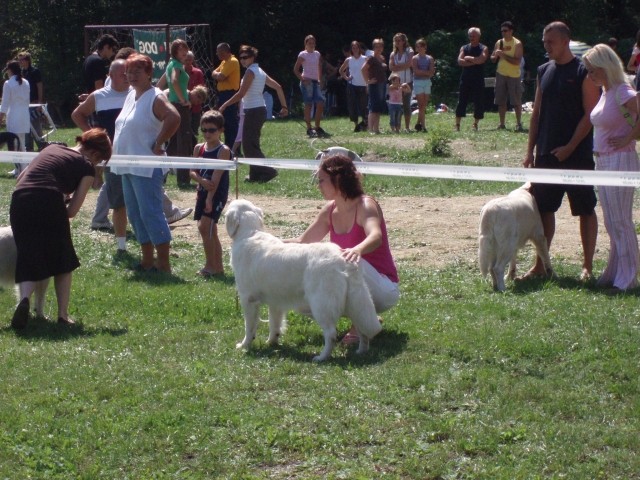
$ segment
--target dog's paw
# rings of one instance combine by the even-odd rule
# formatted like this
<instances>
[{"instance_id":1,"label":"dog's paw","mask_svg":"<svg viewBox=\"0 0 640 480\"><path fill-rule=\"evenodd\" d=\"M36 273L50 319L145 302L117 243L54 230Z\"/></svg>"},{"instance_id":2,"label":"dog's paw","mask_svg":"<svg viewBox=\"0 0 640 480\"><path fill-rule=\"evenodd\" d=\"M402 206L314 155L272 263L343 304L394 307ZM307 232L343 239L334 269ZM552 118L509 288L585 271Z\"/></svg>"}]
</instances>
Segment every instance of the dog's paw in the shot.
<instances>
[{"instance_id":1,"label":"dog's paw","mask_svg":"<svg viewBox=\"0 0 640 480\"><path fill-rule=\"evenodd\" d=\"M249 350L250 344L250 342L243 341L236 344L236 349L238 349Z\"/></svg>"},{"instance_id":2,"label":"dog's paw","mask_svg":"<svg viewBox=\"0 0 640 480\"><path fill-rule=\"evenodd\" d=\"M279 335L277 335L273 337L269 337L267 340L267 344L271 346L277 346L279 343Z\"/></svg>"}]
</instances>

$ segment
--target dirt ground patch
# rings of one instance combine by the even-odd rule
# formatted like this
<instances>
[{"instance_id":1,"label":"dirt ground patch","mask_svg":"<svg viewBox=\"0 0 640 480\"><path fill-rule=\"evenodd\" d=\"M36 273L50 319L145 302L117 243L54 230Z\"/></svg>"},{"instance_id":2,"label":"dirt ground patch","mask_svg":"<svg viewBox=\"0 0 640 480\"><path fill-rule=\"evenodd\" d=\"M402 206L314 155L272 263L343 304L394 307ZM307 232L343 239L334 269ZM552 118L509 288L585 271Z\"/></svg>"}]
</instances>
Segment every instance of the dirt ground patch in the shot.
<instances>
[{"instance_id":1,"label":"dirt ground patch","mask_svg":"<svg viewBox=\"0 0 640 480\"><path fill-rule=\"evenodd\" d=\"M405 197L388 197L379 199L384 212L387 223L392 251L397 261L422 265L426 267L437 268L456 262L473 263L477 261L477 242L479 215L482 206L493 197L485 196L437 198ZM323 204L323 200L289 199L248 195L242 197L251 201L265 211L266 230L282 238L295 236L311 222ZM571 217L568 206L563 204L557 216L556 234L551 251L552 257L560 257L572 263L581 264L582 257L578 221ZM189 217L171 226L174 238L192 243L199 243L200 239L195 222ZM606 259L609 240L599 215L600 226L596 258ZM171 192L173 202L181 207L194 206L194 192ZM91 192L84 208L86 214L92 213L95 202L95 192ZM228 249L230 241L222 224L219 229L224 249ZM523 271L528 265L520 265L518 270Z\"/></svg>"}]
</instances>

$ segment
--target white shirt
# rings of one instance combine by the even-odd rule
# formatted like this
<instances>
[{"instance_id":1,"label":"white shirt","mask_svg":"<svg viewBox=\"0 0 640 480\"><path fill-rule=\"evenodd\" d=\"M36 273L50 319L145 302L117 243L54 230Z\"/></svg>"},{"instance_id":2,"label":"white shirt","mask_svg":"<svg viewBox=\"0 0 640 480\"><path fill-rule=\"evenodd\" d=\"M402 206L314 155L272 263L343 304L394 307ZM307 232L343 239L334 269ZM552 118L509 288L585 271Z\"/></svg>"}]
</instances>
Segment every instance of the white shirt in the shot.
<instances>
[{"instance_id":1,"label":"white shirt","mask_svg":"<svg viewBox=\"0 0 640 480\"><path fill-rule=\"evenodd\" d=\"M6 114L6 125L7 131L16 134L29 133L31 128L29 111L30 89L29 83L26 79L22 79L22 84L19 84L15 75L4 83L2 97L2 103L0 106L0 112Z\"/></svg>"},{"instance_id":2,"label":"white shirt","mask_svg":"<svg viewBox=\"0 0 640 480\"><path fill-rule=\"evenodd\" d=\"M243 99L244 101L244 110L266 106L263 95L267 75L259 66L257 63L253 63L247 68L247 72L250 71L254 74L254 78Z\"/></svg>"},{"instance_id":3,"label":"white shirt","mask_svg":"<svg viewBox=\"0 0 640 480\"><path fill-rule=\"evenodd\" d=\"M163 94L160 89L153 87L146 91L136 100L136 90L131 90L126 99L119 116L116 120L113 147L113 153L120 155L137 155L154 156L153 147L163 124L153 113L153 105L157 96ZM153 175L154 168L134 168L122 166L122 167L111 167L111 172L119 175L131 174L149 178ZM168 169L163 169L163 173L167 173Z\"/></svg>"}]
</instances>

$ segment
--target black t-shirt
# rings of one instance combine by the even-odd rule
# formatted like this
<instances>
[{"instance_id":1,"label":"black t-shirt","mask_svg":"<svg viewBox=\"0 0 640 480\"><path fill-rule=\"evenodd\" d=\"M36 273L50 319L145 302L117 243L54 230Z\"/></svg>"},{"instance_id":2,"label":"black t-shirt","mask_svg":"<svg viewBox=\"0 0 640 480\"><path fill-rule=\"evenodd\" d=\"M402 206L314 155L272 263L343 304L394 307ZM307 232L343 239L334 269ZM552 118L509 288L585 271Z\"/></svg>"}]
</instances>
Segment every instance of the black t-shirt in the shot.
<instances>
[{"instance_id":1,"label":"black t-shirt","mask_svg":"<svg viewBox=\"0 0 640 480\"><path fill-rule=\"evenodd\" d=\"M96 90L95 85L96 81L101 80L104 82L107 76L109 67L109 62L101 57L96 53L94 52L85 59L83 67L83 77L86 93L90 93Z\"/></svg>"},{"instance_id":2,"label":"black t-shirt","mask_svg":"<svg viewBox=\"0 0 640 480\"><path fill-rule=\"evenodd\" d=\"M481 64L468 67L462 67L461 81L470 84L480 84L484 85L484 64ZM481 43L476 46L468 44L463 47L464 56L468 56L477 57L481 56L486 47Z\"/></svg>"},{"instance_id":3,"label":"black t-shirt","mask_svg":"<svg viewBox=\"0 0 640 480\"><path fill-rule=\"evenodd\" d=\"M583 107L582 84L587 75L586 67L575 57L568 64L559 65L553 60L538 67L538 80L542 95L536 147L537 155L547 155L555 148L568 144L585 112ZM565 168L574 168L571 164L592 156L593 144L593 134L589 133L565 162Z\"/></svg>"},{"instance_id":4,"label":"black t-shirt","mask_svg":"<svg viewBox=\"0 0 640 480\"><path fill-rule=\"evenodd\" d=\"M16 188L18 190L29 188L44 188L54 190L64 194L71 194L76 190L82 178L86 176L95 176L95 169L88 159L76 150L60 145L54 144L43 149L32 161Z\"/></svg>"},{"instance_id":5,"label":"black t-shirt","mask_svg":"<svg viewBox=\"0 0 640 480\"><path fill-rule=\"evenodd\" d=\"M22 71L22 76L29 82L30 88L30 103L38 103L38 91L37 84L42 82L42 77L41 73L39 69L29 65L29 68Z\"/></svg>"}]
</instances>

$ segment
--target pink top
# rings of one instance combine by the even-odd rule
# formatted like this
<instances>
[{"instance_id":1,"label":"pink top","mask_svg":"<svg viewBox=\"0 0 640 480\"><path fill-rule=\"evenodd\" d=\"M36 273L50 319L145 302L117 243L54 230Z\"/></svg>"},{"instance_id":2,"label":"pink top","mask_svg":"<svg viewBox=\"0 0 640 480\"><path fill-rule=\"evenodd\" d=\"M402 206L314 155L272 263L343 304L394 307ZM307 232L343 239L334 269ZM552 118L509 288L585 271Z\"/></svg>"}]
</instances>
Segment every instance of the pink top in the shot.
<instances>
[{"instance_id":1,"label":"pink top","mask_svg":"<svg viewBox=\"0 0 640 480\"><path fill-rule=\"evenodd\" d=\"M298 58L302 58L304 60L302 63L302 75L305 80L313 80L320 81L320 76L319 67L321 55L317 50L310 52L304 50L299 53Z\"/></svg>"},{"instance_id":2,"label":"pink top","mask_svg":"<svg viewBox=\"0 0 640 480\"><path fill-rule=\"evenodd\" d=\"M381 220L382 242L380 246L372 252L362 255L362 258L368 262L381 274L387 276L393 283L398 283L399 279L394 261L390 250L387 233L386 224L381 213ZM366 238L366 234L363 228L355 220L357 216L357 210L354 219L353 225L350 231L344 234L339 234L335 232L332 222L332 214L335 207L335 201L330 209L330 241L336 244L341 248L351 248L360 243Z\"/></svg>"},{"instance_id":3,"label":"pink top","mask_svg":"<svg viewBox=\"0 0 640 480\"><path fill-rule=\"evenodd\" d=\"M623 105L636 96L636 91L630 86L626 84L620 84L607 91L603 90L599 101L592 111L590 116L592 124L594 125L594 151L600 153L612 153L618 151L623 152L635 150L636 141L634 140L621 149L617 149L607 144L610 138L625 136L631 131L632 127L623 116L619 105ZM636 121L637 117L632 119Z\"/></svg>"},{"instance_id":4,"label":"pink top","mask_svg":"<svg viewBox=\"0 0 640 480\"><path fill-rule=\"evenodd\" d=\"M402 93L402 89L400 88L395 89L390 87L388 90L389 100L389 104L403 104L402 99L403 95Z\"/></svg>"}]
</instances>

